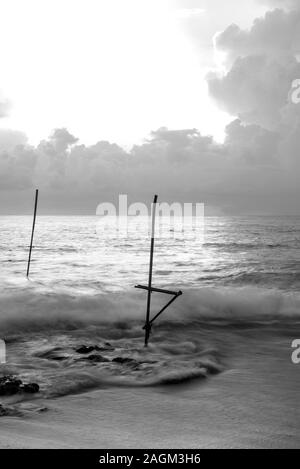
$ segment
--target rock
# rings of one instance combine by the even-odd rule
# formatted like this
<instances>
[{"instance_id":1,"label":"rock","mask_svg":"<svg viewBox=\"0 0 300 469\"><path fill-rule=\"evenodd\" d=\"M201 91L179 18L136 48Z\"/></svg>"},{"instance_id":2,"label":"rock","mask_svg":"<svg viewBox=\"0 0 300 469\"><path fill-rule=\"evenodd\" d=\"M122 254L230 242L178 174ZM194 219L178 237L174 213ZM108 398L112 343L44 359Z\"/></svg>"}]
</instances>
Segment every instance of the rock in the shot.
<instances>
[{"instance_id":1,"label":"rock","mask_svg":"<svg viewBox=\"0 0 300 469\"><path fill-rule=\"evenodd\" d=\"M35 393L39 391L39 385L35 383L29 383L25 384L20 380L12 376L5 376L0 378L0 396L10 396L16 394L20 392L31 393Z\"/></svg>"},{"instance_id":2,"label":"rock","mask_svg":"<svg viewBox=\"0 0 300 469\"><path fill-rule=\"evenodd\" d=\"M0 386L0 396L10 396L18 393L19 391L19 386L13 383L9 383L9 382Z\"/></svg>"},{"instance_id":3,"label":"rock","mask_svg":"<svg viewBox=\"0 0 300 469\"><path fill-rule=\"evenodd\" d=\"M25 393L29 393L31 394L39 392L39 385L36 383L29 383L21 386L20 389L21 390Z\"/></svg>"},{"instance_id":4,"label":"rock","mask_svg":"<svg viewBox=\"0 0 300 469\"><path fill-rule=\"evenodd\" d=\"M86 346L84 345L82 346L77 349L76 350L77 353L82 354L87 354L95 350L95 347L93 346Z\"/></svg>"},{"instance_id":5,"label":"rock","mask_svg":"<svg viewBox=\"0 0 300 469\"><path fill-rule=\"evenodd\" d=\"M124 364L132 364L137 362L135 360L128 357L115 357L112 361L117 363Z\"/></svg>"},{"instance_id":6,"label":"rock","mask_svg":"<svg viewBox=\"0 0 300 469\"><path fill-rule=\"evenodd\" d=\"M0 395L3 396L8 396L13 395L19 392L19 389L22 384L22 381L17 379L12 376L5 376L0 378Z\"/></svg>"},{"instance_id":7,"label":"rock","mask_svg":"<svg viewBox=\"0 0 300 469\"><path fill-rule=\"evenodd\" d=\"M22 381L15 378L14 376L10 375L5 375L7 376L0 377L0 386L9 383L13 383L18 386L22 384Z\"/></svg>"},{"instance_id":8,"label":"rock","mask_svg":"<svg viewBox=\"0 0 300 469\"><path fill-rule=\"evenodd\" d=\"M88 360L94 362L108 362L111 361L107 359L107 358L100 355L94 354L93 354L86 357L82 358L84 360Z\"/></svg>"}]
</instances>

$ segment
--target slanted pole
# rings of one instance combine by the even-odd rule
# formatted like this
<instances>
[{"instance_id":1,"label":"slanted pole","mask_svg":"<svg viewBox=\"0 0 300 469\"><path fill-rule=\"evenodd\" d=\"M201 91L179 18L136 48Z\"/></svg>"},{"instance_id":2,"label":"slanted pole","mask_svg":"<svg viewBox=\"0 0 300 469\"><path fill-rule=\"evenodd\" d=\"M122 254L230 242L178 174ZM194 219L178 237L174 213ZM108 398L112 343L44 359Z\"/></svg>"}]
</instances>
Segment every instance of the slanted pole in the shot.
<instances>
[{"instance_id":1,"label":"slanted pole","mask_svg":"<svg viewBox=\"0 0 300 469\"><path fill-rule=\"evenodd\" d=\"M177 292L163 308L151 319L149 325L150 323L150 328L155 320L172 304L178 297L182 295L182 292L180 291L178 292Z\"/></svg>"},{"instance_id":2,"label":"slanted pole","mask_svg":"<svg viewBox=\"0 0 300 469\"><path fill-rule=\"evenodd\" d=\"M38 189L36 189L35 195L35 199L34 212L32 230L31 237L31 241L30 245L28 261L27 270L27 278L29 277L29 273L30 269L31 258L33 243L34 234L36 219L37 210L38 198Z\"/></svg>"},{"instance_id":3,"label":"slanted pole","mask_svg":"<svg viewBox=\"0 0 300 469\"><path fill-rule=\"evenodd\" d=\"M151 298L152 277L153 265L154 242L155 238L155 223L156 207L158 196L155 194L152 207L152 216L151 239L150 257L149 272L148 284L147 307L146 313L145 332L145 347L147 347L151 330L150 316Z\"/></svg>"}]
</instances>

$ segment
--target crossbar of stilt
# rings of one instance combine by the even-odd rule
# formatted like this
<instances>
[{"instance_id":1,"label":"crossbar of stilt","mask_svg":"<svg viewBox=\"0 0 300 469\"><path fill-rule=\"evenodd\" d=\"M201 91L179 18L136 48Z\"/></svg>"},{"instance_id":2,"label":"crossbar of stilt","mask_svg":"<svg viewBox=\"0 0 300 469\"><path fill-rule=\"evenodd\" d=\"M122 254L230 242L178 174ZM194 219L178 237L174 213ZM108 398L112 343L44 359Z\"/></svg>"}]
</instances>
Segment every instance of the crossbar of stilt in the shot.
<instances>
[{"instance_id":1,"label":"crossbar of stilt","mask_svg":"<svg viewBox=\"0 0 300 469\"><path fill-rule=\"evenodd\" d=\"M163 293L165 294L174 295L178 295L178 292L164 289L156 288L151 286L151 292ZM149 286L137 285L134 287L138 289L149 290Z\"/></svg>"}]
</instances>

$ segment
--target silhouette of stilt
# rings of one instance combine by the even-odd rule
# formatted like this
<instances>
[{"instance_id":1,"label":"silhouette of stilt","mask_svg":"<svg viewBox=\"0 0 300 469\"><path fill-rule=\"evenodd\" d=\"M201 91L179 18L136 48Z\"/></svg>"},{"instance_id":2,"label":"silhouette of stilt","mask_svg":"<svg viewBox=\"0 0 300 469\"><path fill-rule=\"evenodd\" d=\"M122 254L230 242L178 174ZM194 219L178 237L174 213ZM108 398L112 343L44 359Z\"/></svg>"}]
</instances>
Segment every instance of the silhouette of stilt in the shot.
<instances>
[{"instance_id":1,"label":"silhouette of stilt","mask_svg":"<svg viewBox=\"0 0 300 469\"><path fill-rule=\"evenodd\" d=\"M38 198L38 194L39 192L37 188L35 194L35 199L34 212L32 229L30 246L29 250L29 254L27 268L27 279L29 276L30 268L31 258L33 243L34 234L36 219L37 210Z\"/></svg>"},{"instance_id":2,"label":"silhouette of stilt","mask_svg":"<svg viewBox=\"0 0 300 469\"><path fill-rule=\"evenodd\" d=\"M152 207L152 215L151 238L150 256L149 271L148 284L147 307L146 313L145 334L145 347L147 347L151 331L150 318L151 298L152 290L151 292L152 283L153 261L154 248L155 232L155 225L156 207L158 196L155 194Z\"/></svg>"},{"instance_id":3,"label":"silhouette of stilt","mask_svg":"<svg viewBox=\"0 0 300 469\"><path fill-rule=\"evenodd\" d=\"M152 207L152 219L151 236L150 259L149 269L148 286L136 285L135 288L146 290L148 291L147 300L146 319L145 324L143 328L145 331L145 346L147 348L153 323L179 296L183 295L181 291L174 291L152 287L153 260L154 251L155 231L155 225L156 207L158 196L155 194ZM151 305L151 298L152 292L162 293L174 296L152 319L150 319Z\"/></svg>"}]
</instances>

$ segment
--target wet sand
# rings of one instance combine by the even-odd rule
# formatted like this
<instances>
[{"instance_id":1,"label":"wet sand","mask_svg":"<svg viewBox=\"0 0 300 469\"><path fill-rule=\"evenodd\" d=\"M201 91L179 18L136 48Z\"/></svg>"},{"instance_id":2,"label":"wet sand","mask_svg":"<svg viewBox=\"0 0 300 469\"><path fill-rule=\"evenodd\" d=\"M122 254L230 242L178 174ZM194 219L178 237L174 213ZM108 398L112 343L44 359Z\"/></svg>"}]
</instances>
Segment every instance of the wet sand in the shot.
<instances>
[{"instance_id":1,"label":"wet sand","mask_svg":"<svg viewBox=\"0 0 300 469\"><path fill-rule=\"evenodd\" d=\"M232 355L226 369L218 375L178 385L130 388L104 387L90 392L53 399L37 399L22 403L18 409L24 414L20 417L0 417L0 448L205 448L300 448L300 412L299 407L300 367L291 363L291 340L300 336L299 327L278 333L268 330L255 334L253 330L236 331L236 343L232 343Z\"/></svg>"}]
</instances>

